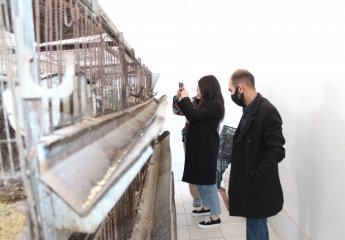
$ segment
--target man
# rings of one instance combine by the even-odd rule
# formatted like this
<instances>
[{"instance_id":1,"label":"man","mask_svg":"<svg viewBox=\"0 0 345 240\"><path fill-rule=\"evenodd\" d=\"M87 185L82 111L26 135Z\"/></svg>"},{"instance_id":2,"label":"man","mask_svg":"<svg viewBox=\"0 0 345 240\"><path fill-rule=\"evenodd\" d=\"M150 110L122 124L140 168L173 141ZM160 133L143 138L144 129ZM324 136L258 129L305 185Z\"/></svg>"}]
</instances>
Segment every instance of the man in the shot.
<instances>
[{"instance_id":1,"label":"man","mask_svg":"<svg viewBox=\"0 0 345 240\"><path fill-rule=\"evenodd\" d=\"M234 72L231 77L228 85L232 100L238 105L243 108L243 114L233 138L233 145L231 169L229 184L230 215L246 217L247 233L247 240L269 240L268 236L267 217L273 216L282 210L283 202L283 193L279 177L278 164L285 156L285 150L283 146L285 141L282 131L282 120L280 115L276 108L265 98L256 91L255 86L254 77L248 70L240 69Z\"/></svg>"}]
</instances>

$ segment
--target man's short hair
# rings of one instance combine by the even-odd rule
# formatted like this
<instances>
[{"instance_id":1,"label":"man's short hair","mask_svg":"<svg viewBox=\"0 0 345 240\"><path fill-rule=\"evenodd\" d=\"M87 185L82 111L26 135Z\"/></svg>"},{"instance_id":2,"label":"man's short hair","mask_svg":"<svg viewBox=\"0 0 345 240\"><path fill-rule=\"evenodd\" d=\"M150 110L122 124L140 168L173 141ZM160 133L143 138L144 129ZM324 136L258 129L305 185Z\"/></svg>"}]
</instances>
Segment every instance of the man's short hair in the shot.
<instances>
[{"instance_id":1,"label":"man's short hair","mask_svg":"<svg viewBox=\"0 0 345 240\"><path fill-rule=\"evenodd\" d=\"M255 80L253 74L251 74L248 70L242 69L238 69L232 74L231 79L235 87L239 82L246 84L246 85L251 87L255 89Z\"/></svg>"}]
</instances>

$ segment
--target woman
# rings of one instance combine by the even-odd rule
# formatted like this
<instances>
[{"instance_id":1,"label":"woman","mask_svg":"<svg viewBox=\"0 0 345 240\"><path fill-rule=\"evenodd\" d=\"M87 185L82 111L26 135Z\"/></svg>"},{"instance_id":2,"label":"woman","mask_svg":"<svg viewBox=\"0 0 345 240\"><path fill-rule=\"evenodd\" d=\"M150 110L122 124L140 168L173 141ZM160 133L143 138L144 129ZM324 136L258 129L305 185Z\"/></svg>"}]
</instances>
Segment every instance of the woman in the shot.
<instances>
[{"instance_id":1,"label":"woman","mask_svg":"<svg viewBox=\"0 0 345 240\"><path fill-rule=\"evenodd\" d=\"M181 89L181 99L178 103L178 105L190 124L190 129L186 139L186 150L184 171L182 181L196 185L201 197L202 206L201 209L192 211L192 216L196 216L211 215L209 221L203 221L198 224L198 228L211 228L220 226L221 222L219 215L221 212L219 198L216 183L216 175L217 159L219 147L219 135L218 133L219 125L224 116L224 101L218 80L212 74L201 78L198 82L197 93L200 93L200 102L194 107L189 97L188 91L184 88Z\"/></svg>"},{"instance_id":2,"label":"woman","mask_svg":"<svg viewBox=\"0 0 345 240\"><path fill-rule=\"evenodd\" d=\"M200 196L197 189L196 185L192 184L188 184L189 186L190 193L193 199L193 207L197 208L201 206L201 203ZM173 113L180 116L184 116L183 112L180 110L177 104L181 97L181 89L179 89L176 94L173 98L173 104L172 109L173 107ZM182 139L184 152L185 154L186 148L186 135L188 134L189 130L189 123L187 119L184 128L183 126L182 133ZM192 98L192 102L194 106L197 105L200 99L200 92L198 95L198 92L196 96ZM180 88L184 87L182 85Z\"/></svg>"}]
</instances>

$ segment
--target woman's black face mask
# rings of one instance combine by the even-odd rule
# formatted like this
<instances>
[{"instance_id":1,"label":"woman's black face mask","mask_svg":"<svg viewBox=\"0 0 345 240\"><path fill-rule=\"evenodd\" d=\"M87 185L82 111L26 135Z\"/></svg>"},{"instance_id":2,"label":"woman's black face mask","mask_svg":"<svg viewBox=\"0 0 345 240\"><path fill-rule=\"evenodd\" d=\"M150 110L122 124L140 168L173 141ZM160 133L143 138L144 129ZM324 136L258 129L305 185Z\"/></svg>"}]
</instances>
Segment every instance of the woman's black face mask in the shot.
<instances>
[{"instance_id":1,"label":"woman's black face mask","mask_svg":"<svg viewBox=\"0 0 345 240\"><path fill-rule=\"evenodd\" d=\"M243 92L241 95L238 91L238 87L237 85L235 93L232 95L231 96L232 101L236 104L241 107L242 107L246 106L244 104L243 94L244 96Z\"/></svg>"}]
</instances>

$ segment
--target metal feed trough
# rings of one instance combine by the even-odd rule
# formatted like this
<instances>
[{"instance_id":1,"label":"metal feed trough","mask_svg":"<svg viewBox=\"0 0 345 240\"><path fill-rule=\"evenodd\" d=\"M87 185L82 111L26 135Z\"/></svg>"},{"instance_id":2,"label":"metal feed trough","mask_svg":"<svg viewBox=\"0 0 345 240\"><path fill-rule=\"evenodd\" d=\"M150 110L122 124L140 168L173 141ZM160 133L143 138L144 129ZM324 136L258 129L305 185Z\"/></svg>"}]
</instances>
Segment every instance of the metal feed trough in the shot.
<instances>
[{"instance_id":1,"label":"metal feed trough","mask_svg":"<svg viewBox=\"0 0 345 240\"><path fill-rule=\"evenodd\" d=\"M126 190L142 167L148 160L153 152L150 142L157 136L163 120L161 109L167 103L164 97L159 104L152 100L132 108L127 111L122 111L118 114L104 116L94 121L87 121L59 130L44 138L39 142L38 152L40 165L41 179L45 185L40 191L42 196L50 195L50 199L42 204L42 211L53 214L54 219L45 218L46 227L53 223L55 228L69 232L81 232L94 233L98 227Z\"/></svg>"}]
</instances>

